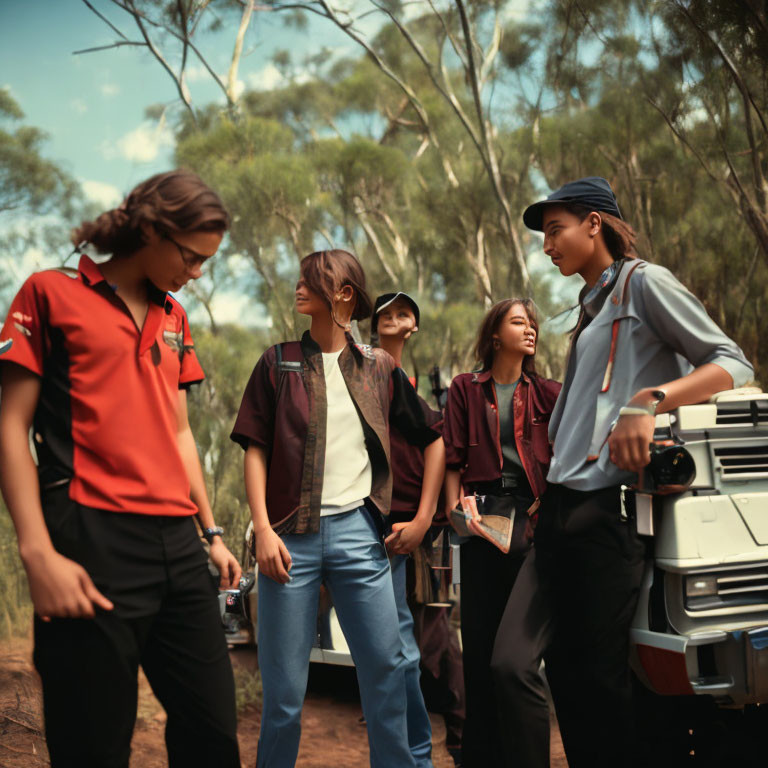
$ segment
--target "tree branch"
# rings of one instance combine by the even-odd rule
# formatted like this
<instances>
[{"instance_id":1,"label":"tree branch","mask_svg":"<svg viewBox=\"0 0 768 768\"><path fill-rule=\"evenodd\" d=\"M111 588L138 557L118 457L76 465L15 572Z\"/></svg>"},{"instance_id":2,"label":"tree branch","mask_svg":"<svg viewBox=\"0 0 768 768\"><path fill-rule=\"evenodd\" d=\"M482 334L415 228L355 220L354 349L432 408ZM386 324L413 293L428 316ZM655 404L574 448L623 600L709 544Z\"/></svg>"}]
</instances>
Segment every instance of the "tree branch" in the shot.
<instances>
[{"instance_id":1,"label":"tree branch","mask_svg":"<svg viewBox=\"0 0 768 768\"><path fill-rule=\"evenodd\" d=\"M127 40L127 37L99 11L87 0L82 0L83 3L99 18L105 23L119 36L124 40Z\"/></svg>"},{"instance_id":2,"label":"tree branch","mask_svg":"<svg viewBox=\"0 0 768 768\"><path fill-rule=\"evenodd\" d=\"M714 47L727 69L742 98L747 139L752 153L752 161L753 181L758 202L761 208L765 210L768 197L768 190L762 169L760 153L760 149L755 139L751 113L753 108L763 128L764 135L768 138L768 127L766 121L747 86L733 61L717 40L713 39L711 35L701 26L688 9L680 0L676 0L675 5L704 40Z\"/></svg>"},{"instance_id":3,"label":"tree branch","mask_svg":"<svg viewBox=\"0 0 768 768\"><path fill-rule=\"evenodd\" d=\"M111 0L111 2L133 16L140 29L143 28L142 21L157 28L162 29L183 44L188 45L189 49L193 51L198 59L222 91L227 99L229 108L235 106L230 100L224 83L189 37L185 37L166 25L156 21L150 18L133 6L133 0ZM172 70L167 70L172 76L175 82L178 84L178 79Z\"/></svg>"},{"instance_id":4,"label":"tree branch","mask_svg":"<svg viewBox=\"0 0 768 768\"><path fill-rule=\"evenodd\" d=\"M428 0L431 9L440 22L446 37L450 42L455 53L461 62L462 66L466 69L467 63L465 53L453 34L450 29L443 15L440 13L432 0Z\"/></svg>"},{"instance_id":5,"label":"tree branch","mask_svg":"<svg viewBox=\"0 0 768 768\"><path fill-rule=\"evenodd\" d=\"M242 53L244 38L251 19L254 8L254 0L248 0L242 14L237 34L231 62L228 75L227 90L228 96L233 103L237 100L235 93L239 63Z\"/></svg>"},{"instance_id":6,"label":"tree branch","mask_svg":"<svg viewBox=\"0 0 768 768\"><path fill-rule=\"evenodd\" d=\"M73 55L78 55L101 51L126 46L132 46L145 47L146 43L139 41L119 41L111 44L73 51Z\"/></svg>"},{"instance_id":7,"label":"tree branch","mask_svg":"<svg viewBox=\"0 0 768 768\"><path fill-rule=\"evenodd\" d=\"M683 134L679 131L670 118L664 111L651 97L646 94L646 100L650 103L652 107L656 109L665 121L673 134L681 143L698 161L702 168L712 181L721 182L721 179L716 176L711 170L698 151L692 145Z\"/></svg>"},{"instance_id":8,"label":"tree branch","mask_svg":"<svg viewBox=\"0 0 768 768\"><path fill-rule=\"evenodd\" d=\"M449 182L453 188L459 187L459 182L454 173L449 160L440 149L440 143L432 127L426 110L413 89L399 77L394 72L383 60L373 48L352 28L351 24L345 24L330 7L325 0L318 0L326 14L321 14L330 20L363 48L368 54L374 63L407 97L417 114L439 156Z\"/></svg>"},{"instance_id":9,"label":"tree branch","mask_svg":"<svg viewBox=\"0 0 768 768\"><path fill-rule=\"evenodd\" d=\"M474 37L470 26L467 12L463 0L455 0L459 13L465 41L468 59L470 81L479 125L482 137L485 162L495 195L502 209L502 216L505 226L505 230L511 246L512 254L517 263L525 291L530 291L530 276L528 272L526 261L512 217L509 201L503 189L503 185L497 160L490 136L489 126L484 114L474 54Z\"/></svg>"}]
</instances>

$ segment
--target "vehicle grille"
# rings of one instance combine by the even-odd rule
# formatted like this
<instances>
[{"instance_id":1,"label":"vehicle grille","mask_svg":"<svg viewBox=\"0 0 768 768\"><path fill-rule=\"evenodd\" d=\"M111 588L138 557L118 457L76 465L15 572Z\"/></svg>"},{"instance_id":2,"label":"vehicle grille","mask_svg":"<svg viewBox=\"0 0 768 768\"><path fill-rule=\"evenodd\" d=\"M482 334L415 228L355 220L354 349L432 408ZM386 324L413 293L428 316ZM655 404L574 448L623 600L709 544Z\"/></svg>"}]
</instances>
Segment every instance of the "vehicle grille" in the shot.
<instances>
[{"instance_id":1,"label":"vehicle grille","mask_svg":"<svg viewBox=\"0 0 768 768\"><path fill-rule=\"evenodd\" d=\"M768 399L753 399L719 403L717 405L716 425L721 426L751 426L768 425Z\"/></svg>"},{"instance_id":2,"label":"vehicle grille","mask_svg":"<svg viewBox=\"0 0 768 768\"><path fill-rule=\"evenodd\" d=\"M756 568L728 570L716 575L717 589L717 595L695 597L686 597L686 607L692 611L739 607L768 606L768 566L764 565Z\"/></svg>"},{"instance_id":3,"label":"vehicle grille","mask_svg":"<svg viewBox=\"0 0 768 768\"><path fill-rule=\"evenodd\" d=\"M768 477L768 442L756 445L714 448L714 454L716 461L719 465L722 479L740 479L763 478Z\"/></svg>"}]
</instances>

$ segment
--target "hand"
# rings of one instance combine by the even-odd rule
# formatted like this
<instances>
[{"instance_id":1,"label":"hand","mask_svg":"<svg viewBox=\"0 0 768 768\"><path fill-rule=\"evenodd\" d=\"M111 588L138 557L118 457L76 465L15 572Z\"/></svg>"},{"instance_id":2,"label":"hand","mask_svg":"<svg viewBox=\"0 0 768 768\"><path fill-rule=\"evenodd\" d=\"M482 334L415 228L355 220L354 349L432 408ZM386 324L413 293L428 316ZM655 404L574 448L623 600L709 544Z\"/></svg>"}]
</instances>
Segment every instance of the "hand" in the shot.
<instances>
[{"instance_id":1,"label":"hand","mask_svg":"<svg viewBox=\"0 0 768 768\"><path fill-rule=\"evenodd\" d=\"M392 533L385 539L384 543L388 551L392 554L409 554L415 550L420 544L424 537L429 527L429 523L425 524L414 520L407 523L395 523L392 527Z\"/></svg>"},{"instance_id":2,"label":"hand","mask_svg":"<svg viewBox=\"0 0 768 768\"><path fill-rule=\"evenodd\" d=\"M289 572L292 565L292 559L283 541L270 527L262 529L258 532L254 532L255 542L256 558L260 572L279 583L287 583L290 579Z\"/></svg>"},{"instance_id":3,"label":"hand","mask_svg":"<svg viewBox=\"0 0 768 768\"><path fill-rule=\"evenodd\" d=\"M652 441L655 427L655 418L651 415L638 414L621 416L608 440L611 461L622 470L637 472L650 463L650 453L649 446Z\"/></svg>"},{"instance_id":4,"label":"hand","mask_svg":"<svg viewBox=\"0 0 768 768\"><path fill-rule=\"evenodd\" d=\"M95 586L85 569L79 564L53 551L37 557L25 564L27 572L30 592L35 611L45 622L54 617L83 618L94 618L96 609L112 610L114 606Z\"/></svg>"},{"instance_id":5,"label":"hand","mask_svg":"<svg viewBox=\"0 0 768 768\"><path fill-rule=\"evenodd\" d=\"M237 560L228 549L222 540L220 536L214 536L210 548L210 558L220 575L220 582L219 587L222 589L234 589L238 587L241 576L241 566Z\"/></svg>"}]
</instances>

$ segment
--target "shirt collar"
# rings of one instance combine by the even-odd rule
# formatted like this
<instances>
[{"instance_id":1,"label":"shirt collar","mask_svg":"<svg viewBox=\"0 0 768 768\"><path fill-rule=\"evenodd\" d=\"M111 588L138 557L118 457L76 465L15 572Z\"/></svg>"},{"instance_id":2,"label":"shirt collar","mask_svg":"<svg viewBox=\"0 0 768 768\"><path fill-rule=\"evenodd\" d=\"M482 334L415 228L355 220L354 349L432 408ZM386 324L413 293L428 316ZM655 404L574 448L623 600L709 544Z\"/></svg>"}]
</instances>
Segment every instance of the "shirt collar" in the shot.
<instances>
[{"instance_id":1,"label":"shirt collar","mask_svg":"<svg viewBox=\"0 0 768 768\"><path fill-rule=\"evenodd\" d=\"M87 285L94 286L107 281L96 263L86 254L81 254L78 266L78 270L83 280Z\"/></svg>"},{"instance_id":2,"label":"shirt collar","mask_svg":"<svg viewBox=\"0 0 768 768\"><path fill-rule=\"evenodd\" d=\"M621 260L614 261L604 270L596 283L586 294L582 300L582 305L588 305L597 297L600 292L613 282L622 264Z\"/></svg>"},{"instance_id":3,"label":"shirt collar","mask_svg":"<svg viewBox=\"0 0 768 768\"><path fill-rule=\"evenodd\" d=\"M108 284L99 266L87 254L81 254L80 260L78 266L78 270L84 282L91 287L95 287L101 283ZM151 282L147 280L148 297L151 302L161 307L165 307L168 298L168 294L158 288Z\"/></svg>"},{"instance_id":4,"label":"shirt collar","mask_svg":"<svg viewBox=\"0 0 768 768\"><path fill-rule=\"evenodd\" d=\"M486 382L491 379L491 371L490 369L480 372L475 373L473 380L481 384ZM528 375L525 371L521 371L521 380L527 383L530 383L530 379Z\"/></svg>"},{"instance_id":5,"label":"shirt collar","mask_svg":"<svg viewBox=\"0 0 768 768\"><path fill-rule=\"evenodd\" d=\"M582 290L580 298L582 311L587 317L587 322L590 322L600 311L604 305L607 298L614 289L616 285L623 266L627 259L620 259L615 261L605 269L594 286L589 289L585 286Z\"/></svg>"}]
</instances>

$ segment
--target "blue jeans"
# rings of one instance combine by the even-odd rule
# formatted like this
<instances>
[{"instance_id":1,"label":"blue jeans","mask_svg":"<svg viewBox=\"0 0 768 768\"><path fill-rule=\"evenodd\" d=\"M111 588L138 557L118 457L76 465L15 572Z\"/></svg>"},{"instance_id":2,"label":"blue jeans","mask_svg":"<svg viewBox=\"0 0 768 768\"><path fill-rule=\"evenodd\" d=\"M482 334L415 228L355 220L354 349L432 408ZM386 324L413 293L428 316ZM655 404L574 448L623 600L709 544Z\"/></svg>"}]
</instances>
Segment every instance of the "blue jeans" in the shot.
<instances>
[{"instance_id":1,"label":"blue jeans","mask_svg":"<svg viewBox=\"0 0 768 768\"><path fill-rule=\"evenodd\" d=\"M432 735L431 726L420 685L420 652L414 636L414 624L412 615L406 599L406 564L408 557L404 555L394 555L391 561L392 578L399 622L399 628L402 650L406 660L405 676L408 742L411 753L418 768L432 768L431 754L432 746Z\"/></svg>"},{"instance_id":2,"label":"blue jeans","mask_svg":"<svg viewBox=\"0 0 768 768\"><path fill-rule=\"evenodd\" d=\"M401 647L397 610L389 564L383 544L367 511L361 508L350 512L321 518L320 532L281 537L292 557L291 581L282 585L260 574L258 582L258 654L263 686L263 709L257 761L258 768L290 768L295 765L299 747L301 727L300 717L307 684L310 651L314 640L321 581L328 587L355 664L369 737L370 763L373 768L413 768L415 764L408 747L406 715L405 660Z\"/></svg>"}]
</instances>

